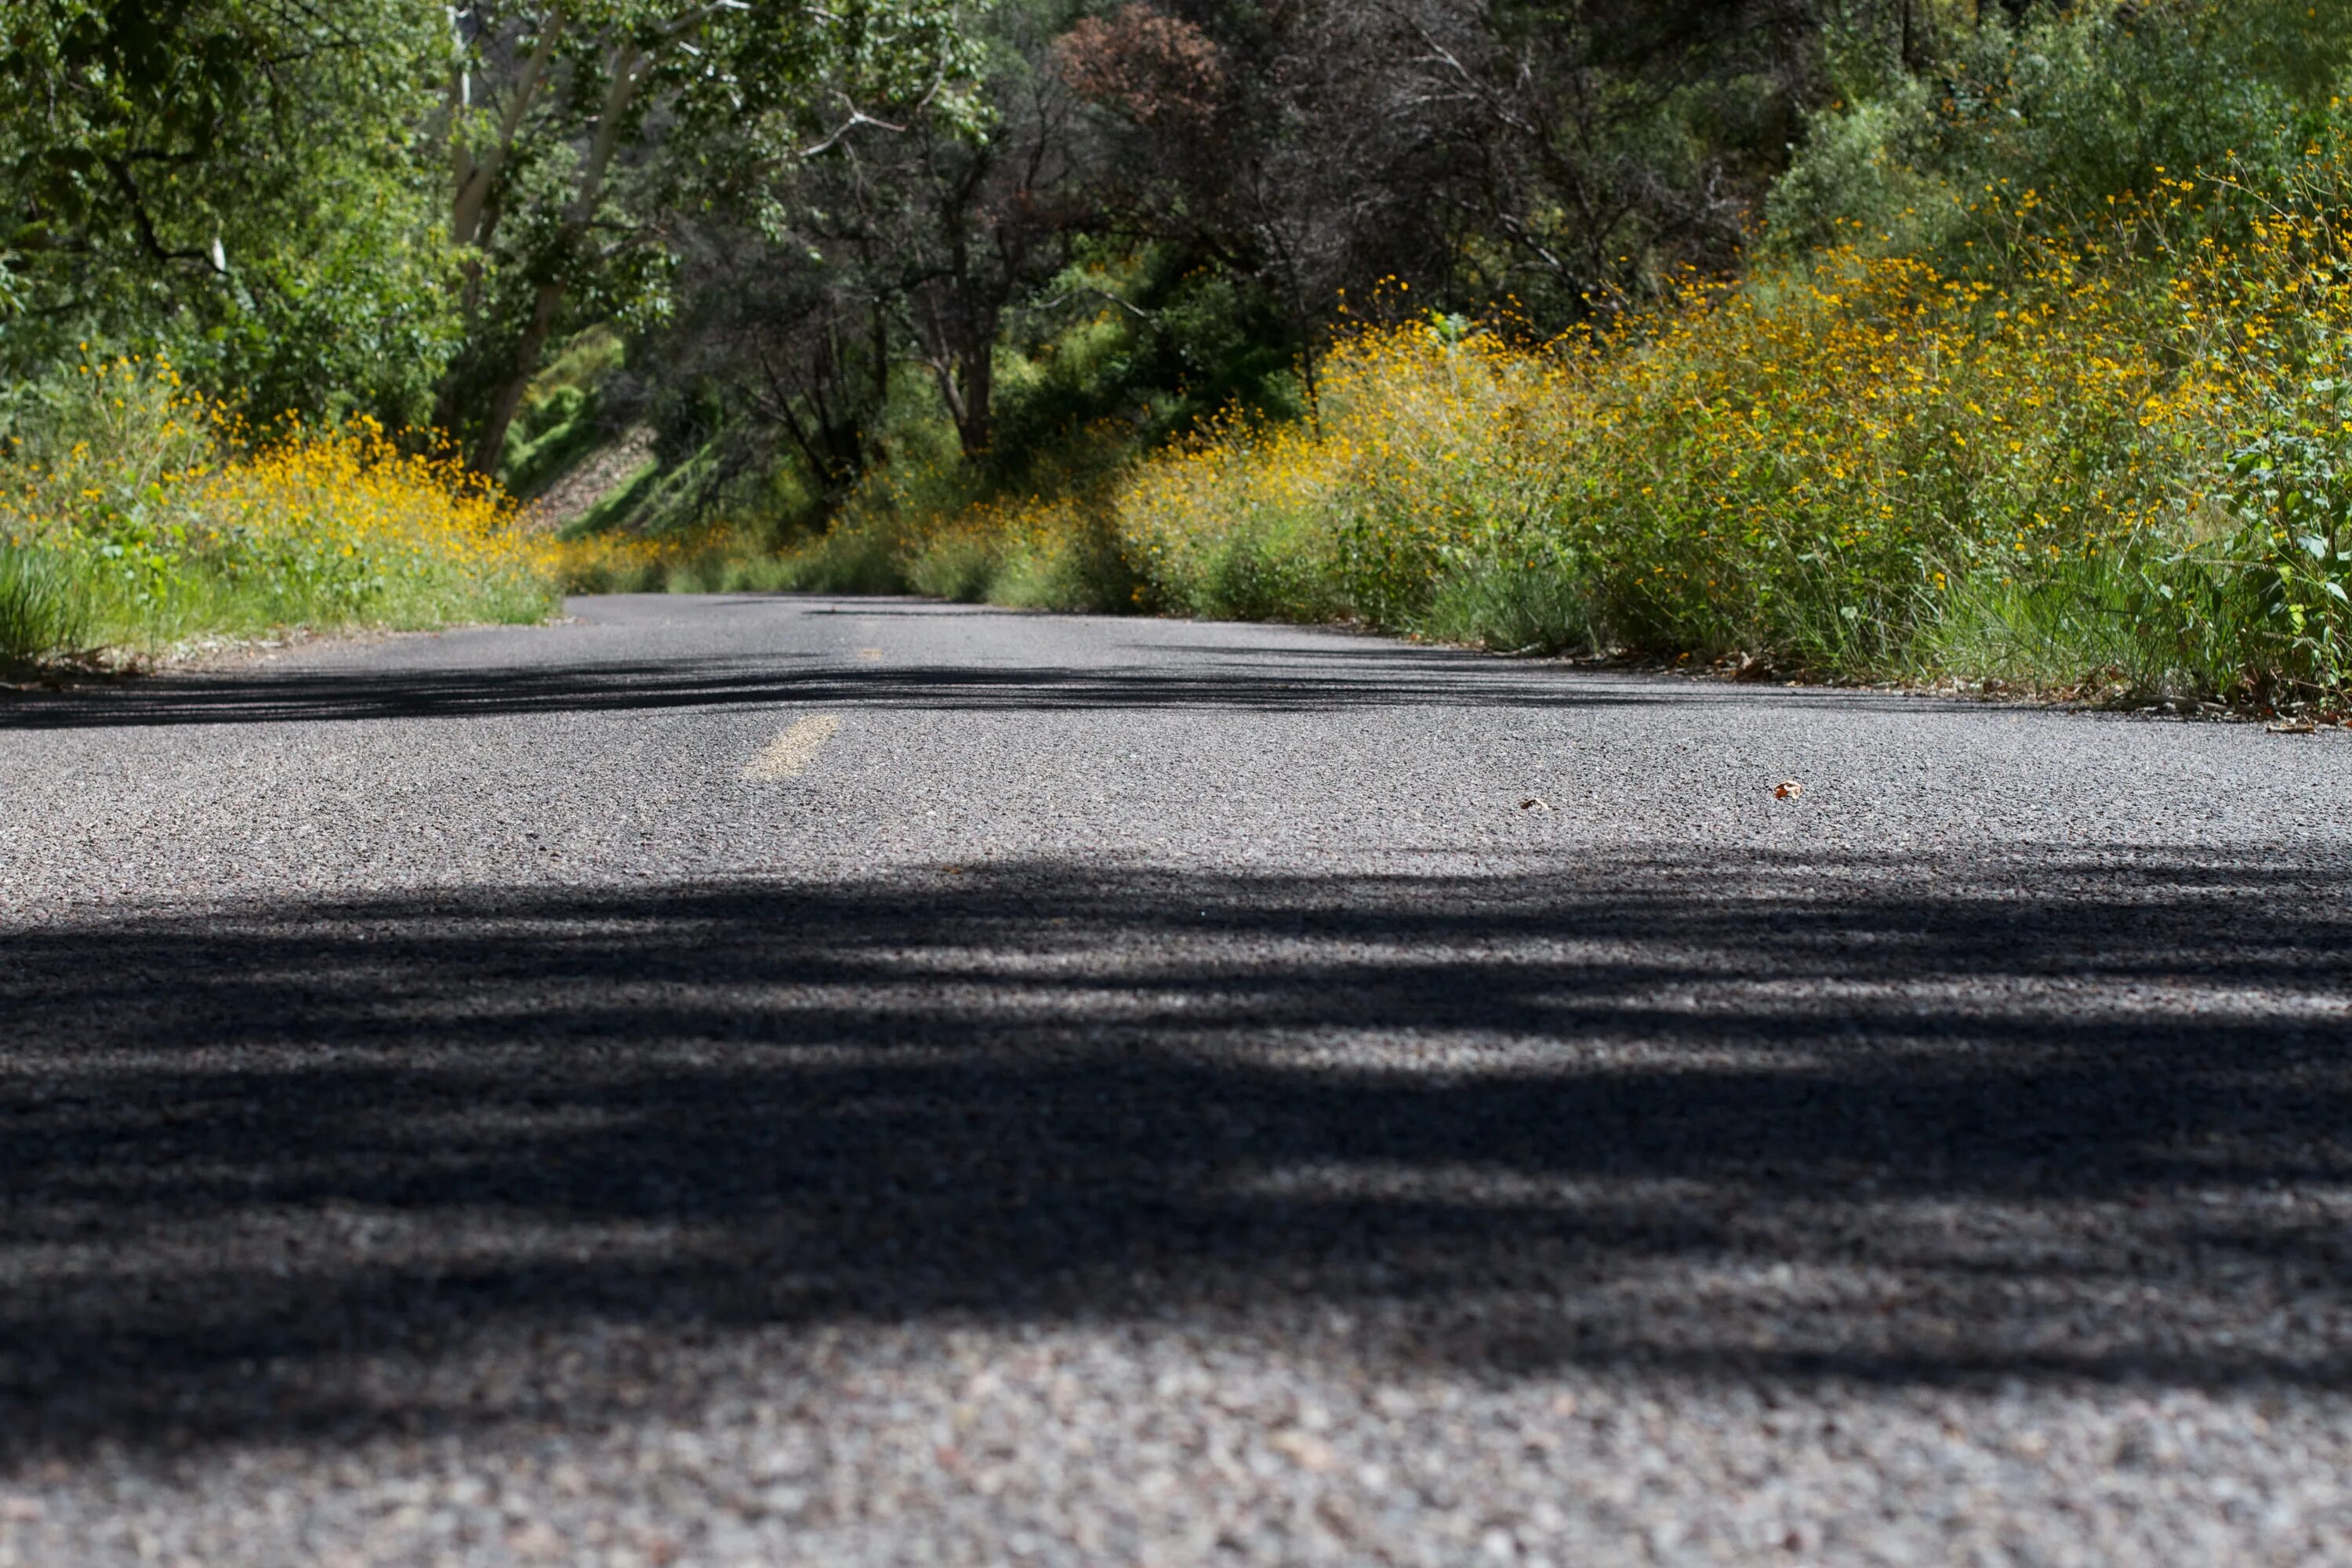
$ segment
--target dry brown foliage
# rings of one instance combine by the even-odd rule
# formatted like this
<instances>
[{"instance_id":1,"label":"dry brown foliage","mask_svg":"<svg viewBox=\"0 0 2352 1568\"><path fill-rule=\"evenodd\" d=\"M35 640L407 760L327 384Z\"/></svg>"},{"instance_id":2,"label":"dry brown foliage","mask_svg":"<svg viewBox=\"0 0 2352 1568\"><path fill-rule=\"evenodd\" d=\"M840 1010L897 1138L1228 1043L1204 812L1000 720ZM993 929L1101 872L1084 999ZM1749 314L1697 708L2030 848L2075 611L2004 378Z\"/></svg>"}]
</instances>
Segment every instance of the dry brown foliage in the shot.
<instances>
[{"instance_id":1,"label":"dry brown foliage","mask_svg":"<svg viewBox=\"0 0 2352 1568\"><path fill-rule=\"evenodd\" d=\"M1055 71L1079 98L1116 110L1144 126L1198 132L1213 122L1225 81L1218 46L1193 24L1162 14L1139 0L1108 18L1087 17L1054 46Z\"/></svg>"}]
</instances>

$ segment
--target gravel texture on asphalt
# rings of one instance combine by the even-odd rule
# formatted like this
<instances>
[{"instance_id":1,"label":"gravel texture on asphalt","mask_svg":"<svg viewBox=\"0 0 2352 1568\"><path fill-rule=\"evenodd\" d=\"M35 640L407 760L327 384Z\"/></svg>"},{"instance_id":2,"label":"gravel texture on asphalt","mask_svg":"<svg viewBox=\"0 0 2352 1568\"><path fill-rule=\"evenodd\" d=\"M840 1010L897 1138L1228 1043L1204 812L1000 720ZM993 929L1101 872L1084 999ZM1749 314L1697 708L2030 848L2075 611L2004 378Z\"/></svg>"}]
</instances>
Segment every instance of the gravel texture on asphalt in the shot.
<instances>
[{"instance_id":1,"label":"gravel texture on asphalt","mask_svg":"<svg viewBox=\"0 0 2352 1568\"><path fill-rule=\"evenodd\" d=\"M245 667L0 700L0 1564L669 1563L2352 1563L2352 737L1580 671L1295 628L1028 616L895 601L718 596L578 600L571 624L310 647Z\"/></svg>"}]
</instances>

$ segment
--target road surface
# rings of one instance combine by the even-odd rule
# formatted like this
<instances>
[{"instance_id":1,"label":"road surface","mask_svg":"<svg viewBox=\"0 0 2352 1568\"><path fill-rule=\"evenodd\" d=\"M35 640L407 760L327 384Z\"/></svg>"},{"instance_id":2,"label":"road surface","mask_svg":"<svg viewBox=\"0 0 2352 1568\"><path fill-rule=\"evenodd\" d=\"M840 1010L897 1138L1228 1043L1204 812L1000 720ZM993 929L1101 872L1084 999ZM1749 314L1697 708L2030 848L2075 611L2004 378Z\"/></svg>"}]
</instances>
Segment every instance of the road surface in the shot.
<instances>
[{"instance_id":1,"label":"road surface","mask_svg":"<svg viewBox=\"0 0 2352 1568\"><path fill-rule=\"evenodd\" d=\"M583 599L569 624L311 647L210 673L0 699L0 1563L2270 1563L2352 1561L2352 738L1582 670L1295 628L1032 616L898 601L744 596Z\"/></svg>"}]
</instances>

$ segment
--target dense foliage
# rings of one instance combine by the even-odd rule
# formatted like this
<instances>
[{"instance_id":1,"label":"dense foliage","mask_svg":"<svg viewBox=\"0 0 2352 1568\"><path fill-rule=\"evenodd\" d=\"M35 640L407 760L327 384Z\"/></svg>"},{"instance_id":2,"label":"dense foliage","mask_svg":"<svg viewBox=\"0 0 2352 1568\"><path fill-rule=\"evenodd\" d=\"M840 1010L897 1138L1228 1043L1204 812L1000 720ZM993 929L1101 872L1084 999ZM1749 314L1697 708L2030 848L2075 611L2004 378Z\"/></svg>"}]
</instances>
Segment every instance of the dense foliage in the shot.
<instances>
[{"instance_id":1,"label":"dense foliage","mask_svg":"<svg viewBox=\"0 0 2352 1568\"><path fill-rule=\"evenodd\" d=\"M394 418L419 413L449 344L438 256L414 142L432 106L446 21L407 0L356 0L325 8L284 0L22 0L0 25L0 371L17 383L71 371L80 340L173 351L190 372L268 408L362 407Z\"/></svg>"},{"instance_id":2,"label":"dense foliage","mask_svg":"<svg viewBox=\"0 0 2352 1568\"><path fill-rule=\"evenodd\" d=\"M130 524L91 525L59 482L86 362L160 353L258 430L289 408L305 419L285 453L344 450L373 474L427 448L458 454L427 486L459 499L499 479L576 542L518 551L571 581L907 588L1024 603L1357 620L1508 647L1598 647L1843 677L1965 675L2138 697L2332 701L2352 677L2352 466L2343 86L2352 10L2276 0L476 0L451 9L383 0L320 9L289 0L28 0L0 31L12 94L0 112L0 431L23 442L2 605L83 579L27 551L157 533L132 481L92 485Z\"/></svg>"},{"instance_id":3,"label":"dense foliage","mask_svg":"<svg viewBox=\"0 0 2352 1568\"><path fill-rule=\"evenodd\" d=\"M1440 285L1401 280L1319 365L1313 417L1284 421L1238 408L1122 468L970 501L933 480L877 487L796 564L800 580L874 579L879 559L917 586L1034 603L1134 603L1191 614L1351 619L1510 648L1605 647L1843 678L1964 676L2136 700L2339 702L2352 678L2352 368L2342 362L2352 318L2352 121L2336 99L2352 20L2309 6L2179 4L2032 9L1923 41L1921 28L1828 34L1832 92L1764 203L1771 222L1735 280L1696 258L1568 324L1528 310L1475 311Z\"/></svg>"},{"instance_id":4,"label":"dense foliage","mask_svg":"<svg viewBox=\"0 0 2352 1568\"><path fill-rule=\"evenodd\" d=\"M706 143L722 124L741 159L791 162L839 115L838 95L920 96L951 122L965 50L945 0L473 0L455 6L395 0L22 0L0 15L0 432L10 442L5 601L90 600L62 619L18 614L13 645L71 641L59 630L86 623L127 636L113 576L88 569L117 548L168 563L132 598L151 612L166 588L194 605L219 574L217 496L138 468L189 436L190 424L126 397L127 445L84 444L77 427L93 405L78 380L114 364L170 363L257 429L287 416L310 419L312 436L277 432L278 455L299 466L333 451L415 492L399 505L472 507L471 485L494 474L549 344L592 322L647 328L666 313L677 215L719 198L743 165L712 166ZM275 587L234 611L136 618L141 625L248 622L274 592L288 616L353 619L358 600L314 594L308 571L287 563ZM352 556L334 508L290 509L264 530L313 529L293 556ZM381 595L371 618L478 613L476 598L453 579L398 614ZM472 479L402 462L454 440L470 458ZM68 467L111 464L85 494L58 485ZM239 545L229 577L250 584L257 558ZM85 500L111 509L96 534L87 526ZM178 505L196 506L203 521L162 521ZM526 597L543 605L552 583L543 575Z\"/></svg>"}]
</instances>

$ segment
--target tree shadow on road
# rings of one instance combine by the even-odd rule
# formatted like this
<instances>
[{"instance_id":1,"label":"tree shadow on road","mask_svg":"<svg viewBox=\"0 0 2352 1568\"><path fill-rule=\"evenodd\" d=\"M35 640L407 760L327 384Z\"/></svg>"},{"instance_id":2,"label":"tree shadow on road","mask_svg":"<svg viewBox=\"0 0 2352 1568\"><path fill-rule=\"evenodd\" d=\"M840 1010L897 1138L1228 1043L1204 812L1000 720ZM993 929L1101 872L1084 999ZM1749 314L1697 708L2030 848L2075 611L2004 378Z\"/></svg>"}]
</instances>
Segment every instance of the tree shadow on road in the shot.
<instances>
[{"instance_id":1,"label":"tree shadow on road","mask_svg":"<svg viewBox=\"0 0 2352 1568\"><path fill-rule=\"evenodd\" d=\"M1363 650L1236 649L1217 647L1150 649L1156 657L1121 665L836 664L801 653L475 667L309 668L178 674L53 691L0 692L0 731L196 724L332 722L586 712L777 707L1055 712L1183 710L1327 714L1401 705L1559 710L1732 700L1748 706L1822 701L1825 694L1624 678L1600 681L1557 669L1396 647ZM1841 693L1832 698L1849 710L1874 708L1922 711L1916 700Z\"/></svg>"},{"instance_id":2,"label":"tree shadow on road","mask_svg":"<svg viewBox=\"0 0 2352 1568\"><path fill-rule=\"evenodd\" d=\"M845 1322L1194 1321L1395 1368L1433 1363L1505 1379L1574 1366L1940 1385L2017 1378L2352 1388L2347 1217L2352 1171L2352 870L2114 853L2060 862L1633 858L1489 877L1212 876L1039 861L814 885L472 890L61 924L0 938L0 1457L14 1461L86 1444L370 1432L620 1402L618 1370L486 1407L439 1397L433 1370L480 1343L614 1323L701 1340Z\"/></svg>"}]
</instances>

